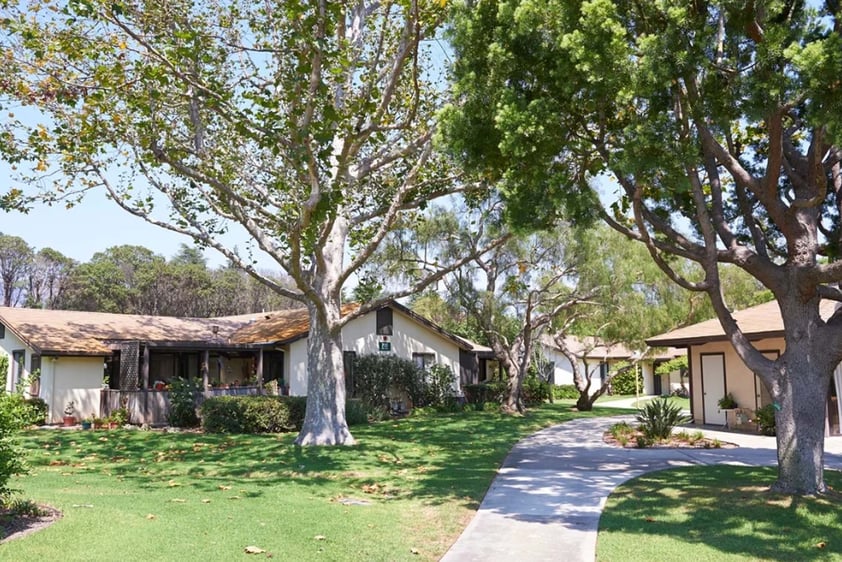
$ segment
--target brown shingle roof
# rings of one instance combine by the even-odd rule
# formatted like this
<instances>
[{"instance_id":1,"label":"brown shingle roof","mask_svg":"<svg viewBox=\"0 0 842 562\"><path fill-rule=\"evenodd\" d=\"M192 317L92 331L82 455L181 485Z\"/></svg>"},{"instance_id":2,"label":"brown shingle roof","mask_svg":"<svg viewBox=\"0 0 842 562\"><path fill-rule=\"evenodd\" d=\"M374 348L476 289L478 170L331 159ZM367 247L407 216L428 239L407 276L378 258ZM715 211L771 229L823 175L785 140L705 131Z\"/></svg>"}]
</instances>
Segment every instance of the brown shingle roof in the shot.
<instances>
[{"instance_id":1,"label":"brown shingle roof","mask_svg":"<svg viewBox=\"0 0 842 562\"><path fill-rule=\"evenodd\" d=\"M309 332L309 317L307 308L297 309L267 313L263 317L240 328L230 335L230 341L236 344L290 342L307 336ZM343 316L359 308L359 304L344 304L341 309Z\"/></svg>"},{"instance_id":2,"label":"brown shingle roof","mask_svg":"<svg viewBox=\"0 0 842 562\"><path fill-rule=\"evenodd\" d=\"M109 341L184 342L212 342L216 345L225 345L229 335L258 314L239 317L205 319L134 315L88 312L0 307L0 321L11 331L40 354L111 355ZM219 326L218 334L213 334L213 326Z\"/></svg>"},{"instance_id":3,"label":"brown shingle roof","mask_svg":"<svg viewBox=\"0 0 842 562\"><path fill-rule=\"evenodd\" d=\"M784 333L783 321L777 301L773 300L744 310L734 312L733 316L740 328L747 337L754 340L772 337L782 337ZM718 319L715 318L647 339L646 343L651 346L672 346L685 347L689 345L705 343L711 341L722 341L727 339L723 329ZM837 304L833 301L823 300L820 304L820 313L823 319L828 319L833 313Z\"/></svg>"}]
</instances>

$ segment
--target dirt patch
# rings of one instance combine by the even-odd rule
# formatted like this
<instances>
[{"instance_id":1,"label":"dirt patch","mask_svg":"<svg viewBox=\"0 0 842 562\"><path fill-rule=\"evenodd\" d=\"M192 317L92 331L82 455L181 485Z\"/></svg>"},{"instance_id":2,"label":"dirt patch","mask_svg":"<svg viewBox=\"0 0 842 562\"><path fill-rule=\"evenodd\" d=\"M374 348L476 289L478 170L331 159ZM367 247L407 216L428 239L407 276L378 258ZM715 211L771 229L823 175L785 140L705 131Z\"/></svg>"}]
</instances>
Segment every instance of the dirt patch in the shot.
<instances>
[{"instance_id":1,"label":"dirt patch","mask_svg":"<svg viewBox=\"0 0 842 562\"><path fill-rule=\"evenodd\" d=\"M60 511L48 505L39 505L42 514L37 516L21 515L5 510L0 510L0 543L3 543L26 536L43 529L60 519L62 515Z\"/></svg>"},{"instance_id":2,"label":"dirt patch","mask_svg":"<svg viewBox=\"0 0 842 562\"><path fill-rule=\"evenodd\" d=\"M624 435L628 438L624 443L617 439L609 432L603 433L603 441L608 444L617 447L638 449L636 448L681 448L704 449L717 449L715 448L727 449L738 448L736 444L715 439L684 437L673 435L670 439L658 441L648 442L645 447L638 446L638 437L644 437L642 432L637 430Z\"/></svg>"}]
</instances>

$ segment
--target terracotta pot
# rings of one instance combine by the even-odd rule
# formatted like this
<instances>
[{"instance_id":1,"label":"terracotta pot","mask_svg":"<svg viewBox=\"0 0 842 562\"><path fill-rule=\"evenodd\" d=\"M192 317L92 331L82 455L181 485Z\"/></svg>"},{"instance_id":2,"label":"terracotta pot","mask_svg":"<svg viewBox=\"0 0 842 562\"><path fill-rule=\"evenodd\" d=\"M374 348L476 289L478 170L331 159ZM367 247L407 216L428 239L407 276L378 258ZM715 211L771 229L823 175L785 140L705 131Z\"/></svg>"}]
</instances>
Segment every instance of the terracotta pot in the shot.
<instances>
[{"instance_id":1,"label":"terracotta pot","mask_svg":"<svg viewBox=\"0 0 842 562\"><path fill-rule=\"evenodd\" d=\"M76 425L76 420L74 416L64 416L63 419L63 425L67 427Z\"/></svg>"}]
</instances>

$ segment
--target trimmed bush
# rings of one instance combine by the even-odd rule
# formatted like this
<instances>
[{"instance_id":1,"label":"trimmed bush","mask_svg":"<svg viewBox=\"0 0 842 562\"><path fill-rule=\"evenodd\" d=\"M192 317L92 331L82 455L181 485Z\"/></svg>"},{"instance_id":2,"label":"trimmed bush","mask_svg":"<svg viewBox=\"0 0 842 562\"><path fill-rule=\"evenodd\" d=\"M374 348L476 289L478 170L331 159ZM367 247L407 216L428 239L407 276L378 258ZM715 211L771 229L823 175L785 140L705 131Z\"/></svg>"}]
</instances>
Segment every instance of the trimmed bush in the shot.
<instances>
[{"instance_id":1,"label":"trimmed bush","mask_svg":"<svg viewBox=\"0 0 842 562\"><path fill-rule=\"evenodd\" d=\"M682 408L665 397L661 397L647 402L639 411L636 417L637 421L641 424L641 429L647 439L665 439L669 438L673 430L677 425L688 422L690 418L682 414Z\"/></svg>"},{"instance_id":2,"label":"trimmed bush","mask_svg":"<svg viewBox=\"0 0 842 562\"><path fill-rule=\"evenodd\" d=\"M491 383L467 384L462 386L466 399L469 404L483 404L491 402L501 404L506 390L506 384L502 382L496 381Z\"/></svg>"},{"instance_id":3,"label":"trimmed bush","mask_svg":"<svg viewBox=\"0 0 842 562\"><path fill-rule=\"evenodd\" d=\"M570 384L568 385L559 385L553 386L552 391L554 399L579 399L579 392L575 385Z\"/></svg>"},{"instance_id":4,"label":"trimmed bush","mask_svg":"<svg viewBox=\"0 0 842 562\"><path fill-rule=\"evenodd\" d=\"M637 373L635 368L631 368L614 376L610 381L612 394L617 395L635 395L637 390L643 390L643 384L642 377Z\"/></svg>"},{"instance_id":5,"label":"trimmed bush","mask_svg":"<svg viewBox=\"0 0 842 562\"><path fill-rule=\"evenodd\" d=\"M349 426L367 424L368 422L368 410L363 402L358 399L351 399L346 402L346 411L345 409L346 420Z\"/></svg>"},{"instance_id":6,"label":"trimmed bush","mask_svg":"<svg viewBox=\"0 0 842 562\"><path fill-rule=\"evenodd\" d=\"M306 397L294 396L220 396L207 399L202 405L200 411L203 430L209 433L277 433L299 431L303 424L306 407ZM350 426L367 423L369 414L361 400L349 400L346 404L346 418Z\"/></svg>"}]
</instances>

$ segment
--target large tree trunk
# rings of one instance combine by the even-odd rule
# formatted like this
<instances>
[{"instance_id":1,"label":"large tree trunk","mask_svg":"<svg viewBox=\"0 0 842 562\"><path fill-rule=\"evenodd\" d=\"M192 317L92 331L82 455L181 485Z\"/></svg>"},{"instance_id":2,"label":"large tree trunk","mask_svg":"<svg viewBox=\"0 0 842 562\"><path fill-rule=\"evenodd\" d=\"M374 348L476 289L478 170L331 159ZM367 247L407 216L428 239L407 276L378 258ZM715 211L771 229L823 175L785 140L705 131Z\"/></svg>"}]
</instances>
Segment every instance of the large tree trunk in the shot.
<instances>
[{"instance_id":1,"label":"large tree trunk","mask_svg":"<svg viewBox=\"0 0 842 562\"><path fill-rule=\"evenodd\" d=\"M348 426L345 415L345 401L346 395L342 348L341 330L336 326L341 315L339 302L327 304L327 317L323 316L315 305L309 304L310 329L308 340L308 373L306 414L302 428L295 442L298 445L351 445L355 443Z\"/></svg>"},{"instance_id":2,"label":"large tree trunk","mask_svg":"<svg viewBox=\"0 0 842 562\"><path fill-rule=\"evenodd\" d=\"M778 465L778 479L771 488L776 491L790 494L809 495L826 492L826 488L823 476L826 409L828 391L834 367L826 358L826 354L807 337L789 340L782 360L779 392L770 392L775 402Z\"/></svg>"}]
</instances>

